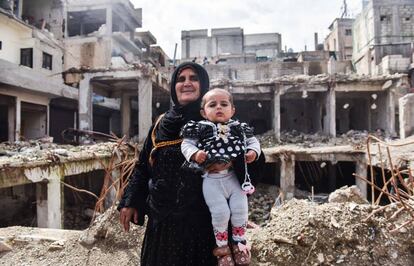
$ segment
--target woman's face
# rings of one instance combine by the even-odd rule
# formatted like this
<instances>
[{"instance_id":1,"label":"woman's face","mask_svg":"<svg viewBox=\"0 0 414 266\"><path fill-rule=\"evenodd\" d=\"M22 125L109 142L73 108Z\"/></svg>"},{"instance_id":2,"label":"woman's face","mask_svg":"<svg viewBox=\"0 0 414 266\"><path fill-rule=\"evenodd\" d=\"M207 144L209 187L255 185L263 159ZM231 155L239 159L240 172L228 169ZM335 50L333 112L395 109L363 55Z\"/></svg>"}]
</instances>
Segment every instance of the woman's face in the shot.
<instances>
[{"instance_id":1,"label":"woman's face","mask_svg":"<svg viewBox=\"0 0 414 266\"><path fill-rule=\"evenodd\" d=\"M187 68L180 72L175 85L175 89L178 101L180 105L185 105L195 101L200 97L200 83L197 75L191 68Z\"/></svg>"}]
</instances>

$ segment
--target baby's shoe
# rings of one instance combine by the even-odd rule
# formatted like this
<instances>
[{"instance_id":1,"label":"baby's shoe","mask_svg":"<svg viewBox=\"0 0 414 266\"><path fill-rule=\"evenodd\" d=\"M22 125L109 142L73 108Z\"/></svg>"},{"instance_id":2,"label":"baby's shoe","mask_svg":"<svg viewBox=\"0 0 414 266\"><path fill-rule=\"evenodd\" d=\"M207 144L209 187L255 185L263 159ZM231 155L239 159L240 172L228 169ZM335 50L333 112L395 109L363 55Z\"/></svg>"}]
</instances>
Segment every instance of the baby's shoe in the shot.
<instances>
[{"instance_id":1,"label":"baby's shoe","mask_svg":"<svg viewBox=\"0 0 414 266\"><path fill-rule=\"evenodd\" d=\"M226 246L216 247L213 251L213 255L217 257L218 263L217 265L220 266L234 266L235 264L233 260L230 248L228 245L224 245Z\"/></svg>"},{"instance_id":2,"label":"baby's shoe","mask_svg":"<svg viewBox=\"0 0 414 266\"><path fill-rule=\"evenodd\" d=\"M247 245L240 242L236 244L235 244L232 246L233 250L233 256L236 266L246 266L250 264L251 258L250 247Z\"/></svg>"}]
</instances>

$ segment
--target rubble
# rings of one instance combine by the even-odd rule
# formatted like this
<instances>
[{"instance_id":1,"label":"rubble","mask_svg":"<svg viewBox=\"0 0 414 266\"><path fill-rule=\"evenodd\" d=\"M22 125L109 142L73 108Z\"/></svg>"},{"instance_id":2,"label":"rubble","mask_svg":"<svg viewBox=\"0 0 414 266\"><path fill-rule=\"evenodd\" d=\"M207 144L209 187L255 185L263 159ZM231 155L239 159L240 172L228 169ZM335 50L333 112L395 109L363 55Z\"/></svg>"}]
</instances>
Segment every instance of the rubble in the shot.
<instances>
[{"instance_id":1,"label":"rubble","mask_svg":"<svg viewBox=\"0 0 414 266\"><path fill-rule=\"evenodd\" d=\"M252 254L256 265L412 265L414 261L411 250L413 244L411 240L414 231L411 227L404 233L391 234L387 228L387 224L382 215L372 217L367 223L362 220L369 215L372 210L371 205L361 205L349 202L341 203L327 203L319 205L305 200L299 200L293 199L279 208L272 209L271 219L264 228L257 229L249 235L252 243Z\"/></svg>"},{"instance_id":2,"label":"rubble","mask_svg":"<svg viewBox=\"0 0 414 266\"><path fill-rule=\"evenodd\" d=\"M391 205L385 208L351 202L317 204L306 200L293 199L282 204L274 204L277 191L275 186L259 185L256 195L250 198L250 218L260 218L252 213L263 206L262 217L269 213L268 219L261 222L262 226L247 230L252 247L253 265L352 265L413 265L414 258L412 254L414 230L413 225L395 233L390 233L393 224L402 222L408 216L402 213L389 219L396 209ZM130 233L123 232L119 223L119 215L115 208L111 208L96 219L89 229L82 231L59 230L65 233L64 237L54 233L55 238L49 237L43 232L44 240L32 236L33 241L19 236L28 235L31 230L43 230L38 228L10 227L0 229L0 241L8 241L12 250L1 254L1 265L84 265L86 261L94 265L137 265L145 227L132 225ZM335 194L348 193L355 195L352 187L339 190Z\"/></svg>"},{"instance_id":3,"label":"rubble","mask_svg":"<svg viewBox=\"0 0 414 266\"><path fill-rule=\"evenodd\" d=\"M348 187L346 186L339 189L335 191L329 195L328 202L333 203L340 203L353 202L359 204L368 204L368 202L362 194L360 190L354 185L355 186Z\"/></svg>"},{"instance_id":4,"label":"rubble","mask_svg":"<svg viewBox=\"0 0 414 266\"><path fill-rule=\"evenodd\" d=\"M116 143L110 142L105 142L97 144L77 146L69 145L59 145L55 143L40 141L42 140L32 140L28 141L5 142L0 143L0 167L21 165L24 164L28 167L28 164L60 162L91 158L97 157L110 156L110 155Z\"/></svg>"},{"instance_id":5,"label":"rubble","mask_svg":"<svg viewBox=\"0 0 414 266\"><path fill-rule=\"evenodd\" d=\"M351 130L334 138L325 135L321 133L309 134L302 133L295 130L291 130L293 131L288 131L281 132L280 141L277 140L273 132L269 131L263 134L257 136L261 144L262 148L268 148L273 147L279 145L294 144L300 147L309 148L313 147L328 146L352 145L355 149L360 150L364 149L368 135L370 134L378 137L384 139L385 135L383 131L379 131L372 133L368 133L367 131L363 131Z\"/></svg>"}]
</instances>

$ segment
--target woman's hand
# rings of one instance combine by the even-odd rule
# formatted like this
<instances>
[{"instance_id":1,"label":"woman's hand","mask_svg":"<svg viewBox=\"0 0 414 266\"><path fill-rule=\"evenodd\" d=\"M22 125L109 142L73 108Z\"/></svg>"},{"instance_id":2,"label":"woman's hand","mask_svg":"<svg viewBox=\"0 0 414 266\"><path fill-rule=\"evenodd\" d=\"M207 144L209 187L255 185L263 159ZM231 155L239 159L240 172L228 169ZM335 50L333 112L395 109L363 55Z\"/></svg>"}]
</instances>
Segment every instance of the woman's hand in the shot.
<instances>
[{"instance_id":1,"label":"woman's hand","mask_svg":"<svg viewBox=\"0 0 414 266\"><path fill-rule=\"evenodd\" d=\"M255 151L251 150L250 150L246 153L245 157L246 163L250 163L254 161L256 159L257 155Z\"/></svg>"},{"instance_id":2,"label":"woman's hand","mask_svg":"<svg viewBox=\"0 0 414 266\"><path fill-rule=\"evenodd\" d=\"M225 170L231 167L232 165L232 163L230 162L228 163L217 163L209 165L206 170L210 173L216 173L220 171Z\"/></svg>"},{"instance_id":3,"label":"woman's hand","mask_svg":"<svg viewBox=\"0 0 414 266\"><path fill-rule=\"evenodd\" d=\"M197 151L191 158L194 161L199 164L202 164L207 158L207 153L204 151L202 150Z\"/></svg>"},{"instance_id":4,"label":"woman's hand","mask_svg":"<svg viewBox=\"0 0 414 266\"><path fill-rule=\"evenodd\" d=\"M125 232L129 232L130 224L132 218L135 223L138 223L138 212L135 208L125 207L121 209L120 214L120 222L122 227L124 228Z\"/></svg>"}]
</instances>

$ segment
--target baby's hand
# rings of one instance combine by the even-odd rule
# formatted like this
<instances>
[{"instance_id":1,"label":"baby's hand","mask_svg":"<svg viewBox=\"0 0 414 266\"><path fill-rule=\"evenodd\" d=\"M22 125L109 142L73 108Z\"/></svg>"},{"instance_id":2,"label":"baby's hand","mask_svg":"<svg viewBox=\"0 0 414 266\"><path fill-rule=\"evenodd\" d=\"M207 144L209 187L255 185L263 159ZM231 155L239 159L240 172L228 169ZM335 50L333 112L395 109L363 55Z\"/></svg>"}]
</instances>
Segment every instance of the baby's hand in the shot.
<instances>
[{"instance_id":1,"label":"baby's hand","mask_svg":"<svg viewBox=\"0 0 414 266\"><path fill-rule=\"evenodd\" d=\"M249 163L253 162L256 159L257 155L255 151L251 150L250 150L246 153L245 158L246 162Z\"/></svg>"},{"instance_id":2,"label":"baby's hand","mask_svg":"<svg viewBox=\"0 0 414 266\"><path fill-rule=\"evenodd\" d=\"M194 161L199 164L202 164L207 158L207 153L204 151L202 150L197 151L191 158Z\"/></svg>"}]
</instances>

